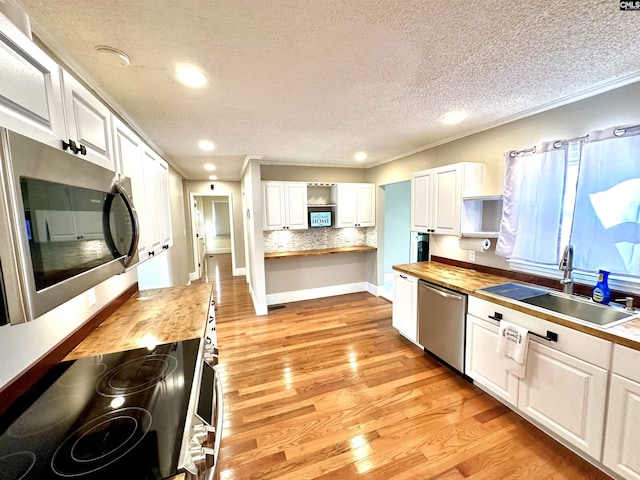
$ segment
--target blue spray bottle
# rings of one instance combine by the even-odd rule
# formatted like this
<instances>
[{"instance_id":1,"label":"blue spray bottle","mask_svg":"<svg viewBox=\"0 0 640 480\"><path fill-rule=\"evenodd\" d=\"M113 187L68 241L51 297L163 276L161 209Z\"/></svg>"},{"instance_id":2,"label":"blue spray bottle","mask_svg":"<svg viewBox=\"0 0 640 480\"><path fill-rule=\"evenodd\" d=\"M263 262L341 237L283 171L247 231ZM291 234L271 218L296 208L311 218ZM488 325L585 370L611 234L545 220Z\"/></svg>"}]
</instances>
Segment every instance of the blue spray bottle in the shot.
<instances>
[{"instance_id":1,"label":"blue spray bottle","mask_svg":"<svg viewBox=\"0 0 640 480\"><path fill-rule=\"evenodd\" d=\"M609 304L611 297L611 293L608 284L608 277L610 272L603 270L599 270L598 281L592 291L592 298L595 302L603 304Z\"/></svg>"}]
</instances>

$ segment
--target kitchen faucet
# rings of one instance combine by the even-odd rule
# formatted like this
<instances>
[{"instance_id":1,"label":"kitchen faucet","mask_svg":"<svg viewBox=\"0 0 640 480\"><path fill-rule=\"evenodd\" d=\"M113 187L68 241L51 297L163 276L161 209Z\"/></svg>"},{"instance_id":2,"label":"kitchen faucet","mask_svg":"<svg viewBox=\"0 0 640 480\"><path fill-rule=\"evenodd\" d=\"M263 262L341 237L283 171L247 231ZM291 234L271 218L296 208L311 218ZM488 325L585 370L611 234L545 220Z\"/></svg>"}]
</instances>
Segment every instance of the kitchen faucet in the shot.
<instances>
[{"instance_id":1,"label":"kitchen faucet","mask_svg":"<svg viewBox=\"0 0 640 480\"><path fill-rule=\"evenodd\" d=\"M564 252L559 264L559 269L564 272L563 279L559 281L563 286L563 292L569 294L573 294L573 285L574 281L572 276L573 268L573 246L569 243L565 248Z\"/></svg>"}]
</instances>

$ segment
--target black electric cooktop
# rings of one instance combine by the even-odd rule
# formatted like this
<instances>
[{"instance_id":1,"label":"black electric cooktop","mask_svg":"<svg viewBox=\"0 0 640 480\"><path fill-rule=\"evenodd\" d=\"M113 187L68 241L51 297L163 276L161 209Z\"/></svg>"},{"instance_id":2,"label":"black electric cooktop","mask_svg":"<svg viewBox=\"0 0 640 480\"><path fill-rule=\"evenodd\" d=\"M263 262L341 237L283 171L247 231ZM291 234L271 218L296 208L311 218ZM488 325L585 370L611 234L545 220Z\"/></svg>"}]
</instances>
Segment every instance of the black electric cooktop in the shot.
<instances>
[{"instance_id":1,"label":"black electric cooktop","mask_svg":"<svg viewBox=\"0 0 640 480\"><path fill-rule=\"evenodd\" d=\"M159 345L151 349L139 349L64 362L58 365L0 419L0 480L45 479L163 479L176 474L185 421L198 352L199 339Z\"/></svg>"}]
</instances>

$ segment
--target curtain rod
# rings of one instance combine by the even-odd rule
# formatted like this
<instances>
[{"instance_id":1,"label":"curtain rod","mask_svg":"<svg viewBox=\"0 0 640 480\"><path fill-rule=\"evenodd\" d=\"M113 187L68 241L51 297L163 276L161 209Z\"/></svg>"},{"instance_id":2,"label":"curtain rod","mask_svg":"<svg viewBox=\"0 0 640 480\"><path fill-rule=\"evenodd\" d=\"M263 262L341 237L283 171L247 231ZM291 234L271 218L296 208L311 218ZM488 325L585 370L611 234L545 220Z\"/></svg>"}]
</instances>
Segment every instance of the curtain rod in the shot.
<instances>
[{"instance_id":1,"label":"curtain rod","mask_svg":"<svg viewBox=\"0 0 640 480\"><path fill-rule=\"evenodd\" d=\"M589 142L589 134L582 136L573 138L566 140L558 140L553 143L554 148L561 148L565 144L572 142L580 141ZM640 124L633 125L624 127L618 127L614 128L612 132L614 136L619 137L623 136L630 130L634 130L640 128ZM536 153L538 147L534 146L532 147L509 151L509 156L513 158L520 154L527 153Z\"/></svg>"}]
</instances>

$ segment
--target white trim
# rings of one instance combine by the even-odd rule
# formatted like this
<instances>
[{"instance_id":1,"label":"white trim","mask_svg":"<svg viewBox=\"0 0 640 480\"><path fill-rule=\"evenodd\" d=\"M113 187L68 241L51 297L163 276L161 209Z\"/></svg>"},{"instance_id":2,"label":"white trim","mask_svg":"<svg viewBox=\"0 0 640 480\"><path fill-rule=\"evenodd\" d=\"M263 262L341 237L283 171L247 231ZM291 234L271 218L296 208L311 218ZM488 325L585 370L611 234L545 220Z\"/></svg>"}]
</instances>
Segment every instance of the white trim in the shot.
<instances>
[{"instance_id":1,"label":"white trim","mask_svg":"<svg viewBox=\"0 0 640 480\"><path fill-rule=\"evenodd\" d=\"M190 283L199 279L200 278L197 273L198 272L190 272L189 275L189 283Z\"/></svg>"},{"instance_id":2,"label":"white trim","mask_svg":"<svg viewBox=\"0 0 640 480\"><path fill-rule=\"evenodd\" d=\"M254 307L257 316L263 316L268 314L268 303L258 303L254 294L251 284L249 284L249 291Z\"/></svg>"},{"instance_id":3,"label":"white trim","mask_svg":"<svg viewBox=\"0 0 640 480\"><path fill-rule=\"evenodd\" d=\"M376 287L368 282L356 282L354 283L329 286L295 291L267 294L267 305L279 304L334 296L367 291L375 296Z\"/></svg>"},{"instance_id":4,"label":"white trim","mask_svg":"<svg viewBox=\"0 0 640 480\"><path fill-rule=\"evenodd\" d=\"M244 267L240 268L233 268L233 276L241 276L246 275L246 268Z\"/></svg>"},{"instance_id":5,"label":"white trim","mask_svg":"<svg viewBox=\"0 0 640 480\"><path fill-rule=\"evenodd\" d=\"M368 282L366 284L366 291L375 296L378 297L384 292L384 285L380 286L377 286Z\"/></svg>"}]
</instances>

